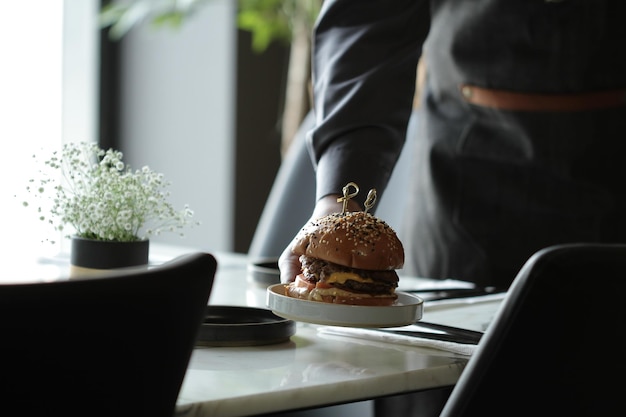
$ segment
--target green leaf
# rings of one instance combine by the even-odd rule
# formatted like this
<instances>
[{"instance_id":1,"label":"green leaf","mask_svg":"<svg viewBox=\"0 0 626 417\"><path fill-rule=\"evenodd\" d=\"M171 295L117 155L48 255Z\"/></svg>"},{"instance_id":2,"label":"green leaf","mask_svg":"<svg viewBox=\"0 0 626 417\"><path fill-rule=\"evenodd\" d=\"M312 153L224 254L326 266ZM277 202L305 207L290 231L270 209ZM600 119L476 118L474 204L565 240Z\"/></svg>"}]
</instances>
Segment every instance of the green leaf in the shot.
<instances>
[{"instance_id":1,"label":"green leaf","mask_svg":"<svg viewBox=\"0 0 626 417\"><path fill-rule=\"evenodd\" d=\"M180 28L184 21L186 16L184 12L174 11L173 12L167 13L157 16L151 22L153 27L169 26L175 28Z\"/></svg>"},{"instance_id":2,"label":"green leaf","mask_svg":"<svg viewBox=\"0 0 626 417\"><path fill-rule=\"evenodd\" d=\"M294 22L301 22L311 29L321 7L322 0L238 0L237 25L242 30L249 31L252 35L252 49L258 52L262 52L274 41L289 43L291 39ZM149 21L153 27L161 27L166 26L178 28L202 5L207 3L211 0L163 0L159 1L149 0L119 1L119 0L102 7L99 18L101 28L110 27L109 35L112 40L119 40L135 26L144 21Z\"/></svg>"}]
</instances>

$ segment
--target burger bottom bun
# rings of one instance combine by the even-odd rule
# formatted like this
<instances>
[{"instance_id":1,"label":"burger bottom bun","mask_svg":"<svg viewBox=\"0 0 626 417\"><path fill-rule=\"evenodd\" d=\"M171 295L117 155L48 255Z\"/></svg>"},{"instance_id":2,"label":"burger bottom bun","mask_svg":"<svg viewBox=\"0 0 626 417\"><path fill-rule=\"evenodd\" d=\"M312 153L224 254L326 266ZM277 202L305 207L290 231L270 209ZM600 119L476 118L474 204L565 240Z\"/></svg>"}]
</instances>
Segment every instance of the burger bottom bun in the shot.
<instances>
[{"instance_id":1,"label":"burger bottom bun","mask_svg":"<svg viewBox=\"0 0 626 417\"><path fill-rule=\"evenodd\" d=\"M397 294L381 295L374 295L355 293L336 288L317 288L312 284L310 284L298 277L295 281L285 286L285 295L291 297L305 300L347 305L374 306L389 306L394 304L397 298Z\"/></svg>"}]
</instances>

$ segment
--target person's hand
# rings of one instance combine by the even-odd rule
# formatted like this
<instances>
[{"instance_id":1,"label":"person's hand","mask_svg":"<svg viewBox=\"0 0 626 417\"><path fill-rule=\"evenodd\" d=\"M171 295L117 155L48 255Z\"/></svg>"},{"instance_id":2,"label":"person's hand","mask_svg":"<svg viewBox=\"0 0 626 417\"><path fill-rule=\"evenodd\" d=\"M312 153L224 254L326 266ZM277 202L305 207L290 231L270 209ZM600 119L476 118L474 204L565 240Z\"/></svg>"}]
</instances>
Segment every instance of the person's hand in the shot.
<instances>
[{"instance_id":1,"label":"person's hand","mask_svg":"<svg viewBox=\"0 0 626 417\"><path fill-rule=\"evenodd\" d=\"M278 264L280 271L280 282L287 283L294 281L297 275L301 273L301 264L299 260L299 255L292 253L292 248L295 242L295 237L280 255L278 260ZM309 221L317 219L333 213L341 212L343 209L342 203L337 201L340 195L330 195L321 199L317 202ZM350 211L359 211L362 209L356 201L349 200L347 210Z\"/></svg>"}]
</instances>

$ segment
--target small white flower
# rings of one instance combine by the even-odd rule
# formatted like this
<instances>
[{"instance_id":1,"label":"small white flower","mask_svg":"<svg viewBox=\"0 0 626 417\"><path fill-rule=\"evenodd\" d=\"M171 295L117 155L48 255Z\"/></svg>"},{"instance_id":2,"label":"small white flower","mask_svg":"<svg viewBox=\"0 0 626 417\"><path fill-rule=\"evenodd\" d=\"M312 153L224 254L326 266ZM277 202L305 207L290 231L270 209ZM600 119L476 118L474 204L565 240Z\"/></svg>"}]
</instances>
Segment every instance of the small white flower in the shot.
<instances>
[{"instance_id":1,"label":"small white flower","mask_svg":"<svg viewBox=\"0 0 626 417\"><path fill-rule=\"evenodd\" d=\"M123 153L110 149L106 151L91 143L70 143L63 146L62 152L56 152L42 165L51 172L41 171L42 176L40 180L29 180L34 186L27 186L26 190L36 198L47 199L49 207L43 208L39 206L37 211L49 213L54 220L50 219L56 230L63 231L65 225L71 225L78 236L103 240L126 241L141 240L160 233L165 230L174 231L190 224L193 213L187 205L178 213L168 201L169 193L166 189L169 185L164 179L163 174L153 172L147 165L133 172L122 160ZM30 203L24 202L24 206L28 207ZM42 221L46 216L40 215Z\"/></svg>"}]
</instances>

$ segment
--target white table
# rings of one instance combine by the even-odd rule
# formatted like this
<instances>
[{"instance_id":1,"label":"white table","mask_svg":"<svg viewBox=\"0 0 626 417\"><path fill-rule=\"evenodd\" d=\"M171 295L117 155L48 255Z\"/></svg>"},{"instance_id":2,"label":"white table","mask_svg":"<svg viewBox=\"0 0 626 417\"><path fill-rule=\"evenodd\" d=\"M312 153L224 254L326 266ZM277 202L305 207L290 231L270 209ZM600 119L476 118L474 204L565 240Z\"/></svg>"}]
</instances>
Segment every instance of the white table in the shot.
<instances>
[{"instance_id":1,"label":"white table","mask_svg":"<svg viewBox=\"0 0 626 417\"><path fill-rule=\"evenodd\" d=\"M379 342L342 336L332 336L318 333L319 326L298 322L296 333L289 342L274 345L251 347L199 347L195 349L178 399L177 416L241 416L359 401L389 395L447 386L455 384L467 361L467 357L440 350ZM261 307L265 307L266 288L250 280L247 271L247 258L242 255L218 255L218 271L209 304ZM452 305L426 305L423 320L480 330L484 329L497 309L500 301L474 303L465 301ZM401 277L401 285L412 285L419 280Z\"/></svg>"},{"instance_id":2,"label":"white table","mask_svg":"<svg viewBox=\"0 0 626 417\"><path fill-rule=\"evenodd\" d=\"M279 344L253 347L198 347L194 350L178 400L177 417L215 417L242 416L353 402L391 395L454 385L465 367L468 357L440 350L374 341L350 337L321 334L318 330L323 327L305 323L298 323L296 332L290 341ZM248 260L244 255L230 254L216 254L218 269L209 303L215 305L266 307L266 287L250 281L247 270ZM483 331L497 310L500 301L474 302L470 299L451 304L425 303L423 320ZM34 276L40 281L56 280L68 273L68 258L61 256L44 256L33 262L32 252L17 252L24 254L24 260L18 256L12 259L1 280L7 282L32 281ZM151 262L159 263L194 249L154 245L151 249ZM430 280L401 277L400 288L429 284Z\"/></svg>"}]
</instances>

